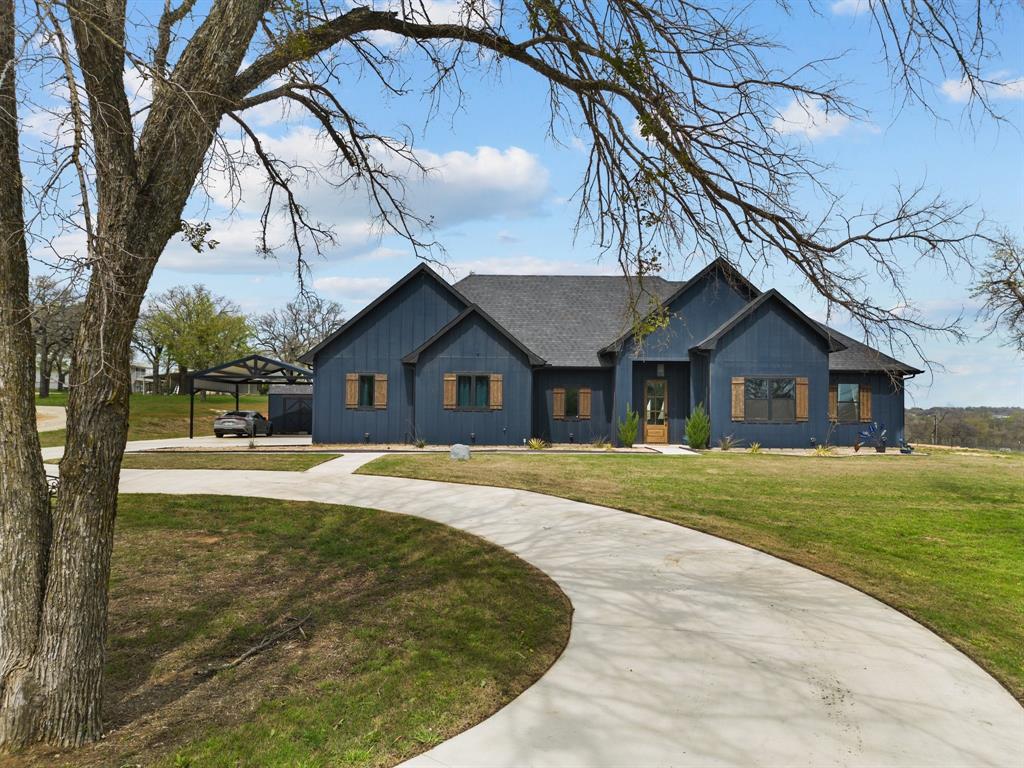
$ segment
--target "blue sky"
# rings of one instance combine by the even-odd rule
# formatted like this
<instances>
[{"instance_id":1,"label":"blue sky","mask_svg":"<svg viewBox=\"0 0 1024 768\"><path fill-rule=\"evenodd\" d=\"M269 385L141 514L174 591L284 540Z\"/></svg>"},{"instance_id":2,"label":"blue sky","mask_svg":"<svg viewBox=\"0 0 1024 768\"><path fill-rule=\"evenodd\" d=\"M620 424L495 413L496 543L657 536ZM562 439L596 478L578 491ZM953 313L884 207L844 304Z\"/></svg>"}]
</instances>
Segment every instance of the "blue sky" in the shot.
<instances>
[{"instance_id":1,"label":"blue sky","mask_svg":"<svg viewBox=\"0 0 1024 768\"><path fill-rule=\"evenodd\" d=\"M574 202L570 200L580 180L586 156L566 134L559 145L547 135L546 85L539 78L509 64L500 73L468 74L463 81L466 94L461 110L444 101L438 114L424 126L429 101L422 97L386 98L370 81L354 81L345 103L370 125L386 130L404 122L414 127L415 148L436 171L428 180L410 184L410 202L437 220L436 236L446 248L445 263L457 277L469 272L616 273L615 260L601 261L586 232L573 243ZM1011 83L994 102L1008 118L1003 125L967 119L956 83L933 71L935 116L913 105L904 107L894 95L877 41L855 0L839 0L819 13L782 14L773 2L755 3L748 20L789 47L778 55L779 65L847 52L826 73L851 83L844 91L867 113L864 122L819 119L811 125L803 114L794 114L794 140L807 142L816 157L836 164L829 183L848 193L851 205L890 201L893 185L925 182L928 188L975 204L990 219L1024 237L1024 34L1018 13L999 33L1000 58L992 63L991 76ZM150 290L157 292L181 283L204 283L252 313L283 303L294 295L295 283L289 251L282 249L277 262L262 260L255 252L256 221L262 204L262 185L257 174L245 176L242 197L233 214L220 205L190 212L211 222L218 249L198 255L181 243L172 243L155 272ZM340 244L310 261L317 291L341 302L351 315L417 263L408 246L396 238L377 239L369 235L365 210L359 201L320 182L303 191L314 215L337 226ZM977 340L962 346L940 339L920 338L921 347L940 367L910 383L908 405L1024 405L1024 363L995 339ZM927 267L910 269L910 296L931 319L972 311L966 274L950 277ZM275 106L249 116L277 154L315 163L328 155L302 120L286 119ZM779 289L813 315L824 318L824 306L780 262L776 271L751 274L755 284ZM703 264L676 253L664 276L682 279ZM892 296L889 286L877 279L870 288L880 297ZM902 356L910 363L920 362L909 350Z\"/></svg>"}]
</instances>

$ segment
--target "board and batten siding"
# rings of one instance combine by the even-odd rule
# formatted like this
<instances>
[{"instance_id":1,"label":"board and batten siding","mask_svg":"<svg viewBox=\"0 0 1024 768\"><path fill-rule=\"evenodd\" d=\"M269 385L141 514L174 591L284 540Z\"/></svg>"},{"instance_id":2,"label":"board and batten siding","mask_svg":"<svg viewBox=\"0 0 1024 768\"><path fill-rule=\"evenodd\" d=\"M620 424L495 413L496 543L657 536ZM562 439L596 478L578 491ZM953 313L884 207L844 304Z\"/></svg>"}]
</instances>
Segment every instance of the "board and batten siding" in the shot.
<instances>
[{"instance_id":1,"label":"board and batten siding","mask_svg":"<svg viewBox=\"0 0 1024 768\"><path fill-rule=\"evenodd\" d=\"M570 433L575 443L589 443L599 438L613 439L611 418L614 388L614 373L612 369L560 368L547 368L534 371L533 404L533 435L553 443L570 443ZM568 389L590 388L591 392L591 411L589 419L555 419L553 411L554 392L555 388Z\"/></svg>"},{"instance_id":2,"label":"board and batten siding","mask_svg":"<svg viewBox=\"0 0 1024 768\"><path fill-rule=\"evenodd\" d=\"M421 353L415 367L416 436L432 444L520 445L531 436L531 406L532 370L526 354L477 314L468 316ZM445 407L444 386L445 374L501 374L502 407L471 410Z\"/></svg>"},{"instance_id":3,"label":"board and batten siding","mask_svg":"<svg viewBox=\"0 0 1024 768\"><path fill-rule=\"evenodd\" d=\"M832 371L830 375L830 384L853 383L871 390L871 421L884 424L887 430L887 446L896 448L904 437L904 390L902 381L893 379L886 373L865 373ZM858 433L867 429L870 422L836 423L832 428L831 443L835 445L849 446L858 441Z\"/></svg>"},{"instance_id":4,"label":"board and batten siding","mask_svg":"<svg viewBox=\"0 0 1024 768\"><path fill-rule=\"evenodd\" d=\"M711 445L715 446L722 437L731 435L744 446L756 441L765 447L810 447L812 438L824 445L828 431L828 346L826 340L796 317L778 301L767 301L728 332L710 354L710 390ZM785 423L734 421L732 415L732 390L734 377L807 377L808 420Z\"/></svg>"},{"instance_id":5,"label":"board and batten siding","mask_svg":"<svg viewBox=\"0 0 1024 768\"><path fill-rule=\"evenodd\" d=\"M408 442L414 439L414 370L400 363L402 356L415 349L465 309L463 302L429 275L421 272L316 355L314 363L316 382L314 395L313 438L315 443L362 443L367 433L372 443ZM388 400L386 409L355 409L345 407L346 377L348 373L385 374L388 379Z\"/></svg>"}]
</instances>

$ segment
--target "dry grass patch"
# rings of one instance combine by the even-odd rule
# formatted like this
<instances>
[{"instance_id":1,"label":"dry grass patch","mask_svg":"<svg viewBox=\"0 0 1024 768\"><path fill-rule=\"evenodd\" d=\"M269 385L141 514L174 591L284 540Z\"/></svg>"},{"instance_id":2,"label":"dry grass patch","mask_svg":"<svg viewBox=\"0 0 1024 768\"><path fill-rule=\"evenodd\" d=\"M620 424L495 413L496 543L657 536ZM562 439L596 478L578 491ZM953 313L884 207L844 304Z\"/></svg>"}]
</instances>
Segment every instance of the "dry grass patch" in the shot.
<instances>
[{"instance_id":1,"label":"dry grass patch","mask_svg":"<svg viewBox=\"0 0 1024 768\"><path fill-rule=\"evenodd\" d=\"M121 465L123 469L207 469L230 470L305 471L324 462L339 458L340 454L246 452L229 452L217 453L155 451L151 452L131 453L125 454ZM59 460L51 460L46 463L59 463Z\"/></svg>"}]
</instances>

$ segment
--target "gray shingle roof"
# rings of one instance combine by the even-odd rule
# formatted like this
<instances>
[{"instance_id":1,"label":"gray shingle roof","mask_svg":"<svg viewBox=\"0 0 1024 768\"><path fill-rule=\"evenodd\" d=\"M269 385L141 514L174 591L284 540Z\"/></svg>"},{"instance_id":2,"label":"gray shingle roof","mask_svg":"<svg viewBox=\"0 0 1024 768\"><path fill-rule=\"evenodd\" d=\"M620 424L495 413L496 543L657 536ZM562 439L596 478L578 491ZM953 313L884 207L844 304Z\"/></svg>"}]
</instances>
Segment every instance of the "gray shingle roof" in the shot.
<instances>
[{"instance_id":1,"label":"gray shingle roof","mask_svg":"<svg viewBox=\"0 0 1024 768\"><path fill-rule=\"evenodd\" d=\"M829 369L833 371L857 371L861 372L876 371L882 371L901 374L919 374L923 371L900 361L884 353L835 330L822 323L817 323L840 342L845 345L846 349L831 353L829 357Z\"/></svg>"},{"instance_id":2,"label":"gray shingle roof","mask_svg":"<svg viewBox=\"0 0 1024 768\"><path fill-rule=\"evenodd\" d=\"M602 365L599 351L629 328L629 284L624 276L477 275L473 274L456 283L455 288L470 301L479 306L531 350L555 367L589 367ZM642 283L644 292L662 302L683 283L648 276ZM647 306L646 297L639 306Z\"/></svg>"}]
</instances>

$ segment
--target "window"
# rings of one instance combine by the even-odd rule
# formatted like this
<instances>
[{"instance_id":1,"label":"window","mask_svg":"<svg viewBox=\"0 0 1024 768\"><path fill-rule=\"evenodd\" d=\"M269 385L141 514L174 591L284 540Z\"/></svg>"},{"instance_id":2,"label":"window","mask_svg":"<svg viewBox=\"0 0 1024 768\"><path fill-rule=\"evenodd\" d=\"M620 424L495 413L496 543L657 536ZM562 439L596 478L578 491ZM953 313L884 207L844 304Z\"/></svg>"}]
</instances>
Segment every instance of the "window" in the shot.
<instances>
[{"instance_id":1,"label":"window","mask_svg":"<svg viewBox=\"0 0 1024 768\"><path fill-rule=\"evenodd\" d=\"M565 395L564 418L569 419L579 419L579 389L565 389Z\"/></svg>"},{"instance_id":2,"label":"window","mask_svg":"<svg viewBox=\"0 0 1024 768\"><path fill-rule=\"evenodd\" d=\"M457 375L457 394L456 407L460 409L487 409L489 405L490 391L490 375L470 375Z\"/></svg>"},{"instance_id":3,"label":"window","mask_svg":"<svg viewBox=\"0 0 1024 768\"><path fill-rule=\"evenodd\" d=\"M370 408L374 407L374 389L375 375L359 375L358 406Z\"/></svg>"},{"instance_id":4,"label":"window","mask_svg":"<svg viewBox=\"0 0 1024 768\"><path fill-rule=\"evenodd\" d=\"M744 420L751 421L791 422L796 420L796 380L792 378L748 378L744 382Z\"/></svg>"},{"instance_id":5,"label":"window","mask_svg":"<svg viewBox=\"0 0 1024 768\"><path fill-rule=\"evenodd\" d=\"M839 383L837 386L837 399L838 421L845 423L850 423L859 422L860 418L860 398L859 385L855 383Z\"/></svg>"}]
</instances>

